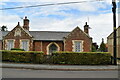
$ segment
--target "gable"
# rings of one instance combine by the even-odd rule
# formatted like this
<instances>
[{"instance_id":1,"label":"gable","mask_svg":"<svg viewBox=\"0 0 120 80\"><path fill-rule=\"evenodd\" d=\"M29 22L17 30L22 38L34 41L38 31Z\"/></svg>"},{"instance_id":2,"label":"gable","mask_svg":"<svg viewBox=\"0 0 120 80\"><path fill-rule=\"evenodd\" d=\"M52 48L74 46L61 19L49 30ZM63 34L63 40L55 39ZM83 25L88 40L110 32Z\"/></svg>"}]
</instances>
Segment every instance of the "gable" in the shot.
<instances>
[{"instance_id":1,"label":"gable","mask_svg":"<svg viewBox=\"0 0 120 80\"><path fill-rule=\"evenodd\" d=\"M9 32L8 33L4 38L5 39L13 39L17 38L26 39L33 37L25 31L20 25L17 25L14 29Z\"/></svg>"},{"instance_id":2,"label":"gable","mask_svg":"<svg viewBox=\"0 0 120 80\"><path fill-rule=\"evenodd\" d=\"M68 34L65 38L72 38L70 37L78 38L82 38L86 37L91 39L92 38L78 27L76 27L70 34L69 32L69 36Z\"/></svg>"},{"instance_id":3,"label":"gable","mask_svg":"<svg viewBox=\"0 0 120 80\"><path fill-rule=\"evenodd\" d=\"M117 37L120 37L120 25L117 29L116 34ZM107 38L109 39L113 38L113 31Z\"/></svg>"}]
</instances>

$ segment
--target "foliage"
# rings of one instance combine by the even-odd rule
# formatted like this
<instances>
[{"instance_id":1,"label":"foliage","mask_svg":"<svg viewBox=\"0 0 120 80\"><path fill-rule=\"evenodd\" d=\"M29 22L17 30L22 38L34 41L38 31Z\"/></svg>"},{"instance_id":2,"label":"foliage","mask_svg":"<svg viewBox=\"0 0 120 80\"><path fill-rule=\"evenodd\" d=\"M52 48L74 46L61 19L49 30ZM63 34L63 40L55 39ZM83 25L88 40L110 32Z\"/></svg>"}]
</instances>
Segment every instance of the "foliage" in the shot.
<instances>
[{"instance_id":1,"label":"foliage","mask_svg":"<svg viewBox=\"0 0 120 80\"><path fill-rule=\"evenodd\" d=\"M83 65L104 65L111 64L111 57L110 53L106 52L78 52L80 53L74 52L56 52L52 54L53 56L53 58L52 59L54 64L68 64Z\"/></svg>"},{"instance_id":2,"label":"foliage","mask_svg":"<svg viewBox=\"0 0 120 80\"><path fill-rule=\"evenodd\" d=\"M103 38L102 41L100 45L99 51L104 52L108 51L107 50L107 48L105 44Z\"/></svg>"},{"instance_id":3,"label":"foliage","mask_svg":"<svg viewBox=\"0 0 120 80\"><path fill-rule=\"evenodd\" d=\"M92 52L97 52L98 51L98 47L97 43L92 43Z\"/></svg>"},{"instance_id":4,"label":"foliage","mask_svg":"<svg viewBox=\"0 0 120 80\"><path fill-rule=\"evenodd\" d=\"M56 54L60 53L58 54L67 53L74 53L72 54L76 53L80 54L78 53L89 54L93 54L91 53L96 54L96 53L101 54L111 54L108 52L77 52L65 51L57 51L52 54Z\"/></svg>"},{"instance_id":5,"label":"foliage","mask_svg":"<svg viewBox=\"0 0 120 80\"><path fill-rule=\"evenodd\" d=\"M44 55L43 52L35 51L19 51L13 50L9 51L4 50L0 51L1 53L2 51L2 61L10 62L21 63L32 63L37 64L35 63L39 64L44 63L59 64L65 64L80 65L104 65L111 64L111 57L110 53L106 52L67 52L69 51L65 52L55 52L50 56Z\"/></svg>"},{"instance_id":6,"label":"foliage","mask_svg":"<svg viewBox=\"0 0 120 80\"><path fill-rule=\"evenodd\" d=\"M26 51L24 49L14 48L10 49L12 50L21 51Z\"/></svg>"},{"instance_id":7,"label":"foliage","mask_svg":"<svg viewBox=\"0 0 120 80\"><path fill-rule=\"evenodd\" d=\"M92 52L96 52L97 51L95 47L95 46L92 45Z\"/></svg>"},{"instance_id":8,"label":"foliage","mask_svg":"<svg viewBox=\"0 0 120 80\"><path fill-rule=\"evenodd\" d=\"M3 50L5 51L1 51L0 52L2 52L2 61L11 62L24 63L42 63L43 53L44 52L32 51L7 51Z\"/></svg>"}]
</instances>

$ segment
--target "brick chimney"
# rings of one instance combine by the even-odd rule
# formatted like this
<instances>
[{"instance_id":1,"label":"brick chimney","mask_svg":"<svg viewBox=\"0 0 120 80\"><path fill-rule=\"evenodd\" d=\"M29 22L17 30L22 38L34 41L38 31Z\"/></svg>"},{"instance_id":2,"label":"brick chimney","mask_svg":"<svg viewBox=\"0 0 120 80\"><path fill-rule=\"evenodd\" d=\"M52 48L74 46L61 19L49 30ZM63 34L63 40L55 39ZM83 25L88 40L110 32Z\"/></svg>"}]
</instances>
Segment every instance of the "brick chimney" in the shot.
<instances>
[{"instance_id":1,"label":"brick chimney","mask_svg":"<svg viewBox=\"0 0 120 80\"><path fill-rule=\"evenodd\" d=\"M24 29L29 31L29 18L28 20L26 15L24 20L23 18L23 27Z\"/></svg>"},{"instance_id":2,"label":"brick chimney","mask_svg":"<svg viewBox=\"0 0 120 80\"><path fill-rule=\"evenodd\" d=\"M89 34L89 24L88 26L86 21L84 28L84 32L88 34Z\"/></svg>"}]
</instances>

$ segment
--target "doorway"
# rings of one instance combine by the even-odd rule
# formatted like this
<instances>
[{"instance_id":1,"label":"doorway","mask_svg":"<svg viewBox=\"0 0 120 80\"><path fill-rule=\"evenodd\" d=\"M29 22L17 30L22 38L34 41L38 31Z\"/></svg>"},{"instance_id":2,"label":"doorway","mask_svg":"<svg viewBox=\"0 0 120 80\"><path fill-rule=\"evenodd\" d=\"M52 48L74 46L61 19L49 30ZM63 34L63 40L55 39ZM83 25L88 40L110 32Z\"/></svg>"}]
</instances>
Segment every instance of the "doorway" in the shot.
<instances>
[{"instance_id":1,"label":"doorway","mask_svg":"<svg viewBox=\"0 0 120 80\"><path fill-rule=\"evenodd\" d=\"M58 47L54 44L51 44L49 47L49 54L50 56L53 52L58 51Z\"/></svg>"}]
</instances>

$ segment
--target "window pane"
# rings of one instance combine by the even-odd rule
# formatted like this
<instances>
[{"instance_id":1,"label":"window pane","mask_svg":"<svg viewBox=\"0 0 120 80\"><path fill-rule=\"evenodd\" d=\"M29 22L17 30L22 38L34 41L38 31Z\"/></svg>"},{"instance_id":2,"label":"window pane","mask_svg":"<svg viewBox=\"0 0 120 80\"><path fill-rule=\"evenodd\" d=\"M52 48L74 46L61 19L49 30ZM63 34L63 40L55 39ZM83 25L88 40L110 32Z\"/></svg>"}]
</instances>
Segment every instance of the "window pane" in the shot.
<instances>
[{"instance_id":1,"label":"window pane","mask_svg":"<svg viewBox=\"0 0 120 80\"><path fill-rule=\"evenodd\" d=\"M22 41L22 49L25 49L23 50L28 51L28 41Z\"/></svg>"},{"instance_id":2,"label":"window pane","mask_svg":"<svg viewBox=\"0 0 120 80\"><path fill-rule=\"evenodd\" d=\"M75 52L80 52L81 51L80 48L81 43L79 41L75 41Z\"/></svg>"},{"instance_id":3,"label":"window pane","mask_svg":"<svg viewBox=\"0 0 120 80\"><path fill-rule=\"evenodd\" d=\"M14 46L13 40L8 40L7 49L8 50L12 50L10 49L15 47Z\"/></svg>"}]
</instances>

